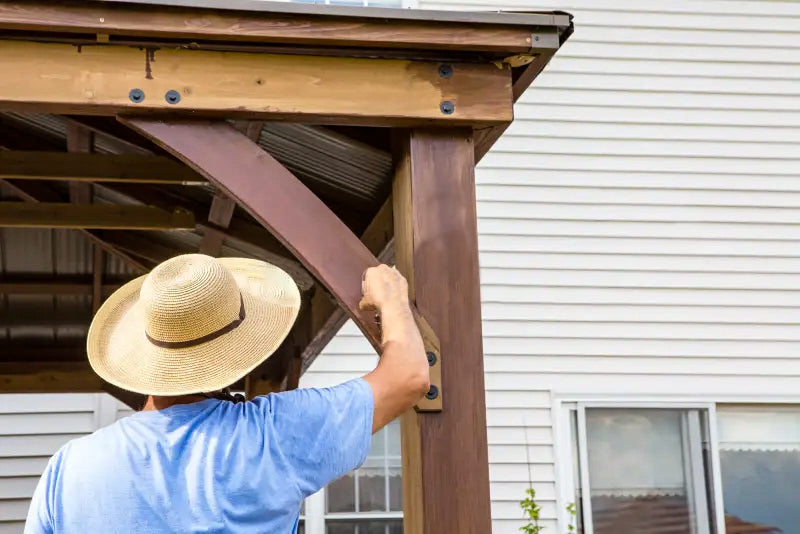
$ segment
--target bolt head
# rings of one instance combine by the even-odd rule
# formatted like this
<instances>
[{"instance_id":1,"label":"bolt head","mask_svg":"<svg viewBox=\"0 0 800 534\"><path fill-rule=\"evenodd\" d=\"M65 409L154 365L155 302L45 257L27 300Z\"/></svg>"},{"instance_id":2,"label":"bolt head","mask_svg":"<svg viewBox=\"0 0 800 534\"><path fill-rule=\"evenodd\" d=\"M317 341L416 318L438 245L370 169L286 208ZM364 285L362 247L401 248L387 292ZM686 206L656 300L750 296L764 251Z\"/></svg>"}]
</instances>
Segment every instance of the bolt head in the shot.
<instances>
[{"instance_id":1,"label":"bolt head","mask_svg":"<svg viewBox=\"0 0 800 534\"><path fill-rule=\"evenodd\" d=\"M170 104L177 104L181 99L180 93L178 91L174 90L170 90L166 92L165 96L165 100Z\"/></svg>"},{"instance_id":2,"label":"bolt head","mask_svg":"<svg viewBox=\"0 0 800 534\"><path fill-rule=\"evenodd\" d=\"M429 391L426 393L425 397L430 400L436 399L439 395L439 392L438 387L432 384L430 387Z\"/></svg>"},{"instance_id":3,"label":"bolt head","mask_svg":"<svg viewBox=\"0 0 800 534\"><path fill-rule=\"evenodd\" d=\"M443 78L450 78L453 74L453 69L451 65L447 64L441 64L439 67L439 75Z\"/></svg>"},{"instance_id":4,"label":"bolt head","mask_svg":"<svg viewBox=\"0 0 800 534\"><path fill-rule=\"evenodd\" d=\"M454 113L454 109L455 107L452 101L445 101L440 104L440 109L443 114L449 115Z\"/></svg>"},{"instance_id":5,"label":"bolt head","mask_svg":"<svg viewBox=\"0 0 800 534\"><path fill-rule=\"evenodd\" d=\"M129 99L135 103L139 103L143 101L145 97L143 90L137 88L133 88L129 93Z\"/></svg>"},{"instance_id":6,"label":"bolt head","mask_svg":"<svg viewBox=\"0 0 800 534\"><path fill-rule=\"evenodd\" d=\"M427 359L429 366L431 366L435 365L437 361L437 357L435 353L431 351L427 351L426 353Z\"/></svg>"}]
</instances>

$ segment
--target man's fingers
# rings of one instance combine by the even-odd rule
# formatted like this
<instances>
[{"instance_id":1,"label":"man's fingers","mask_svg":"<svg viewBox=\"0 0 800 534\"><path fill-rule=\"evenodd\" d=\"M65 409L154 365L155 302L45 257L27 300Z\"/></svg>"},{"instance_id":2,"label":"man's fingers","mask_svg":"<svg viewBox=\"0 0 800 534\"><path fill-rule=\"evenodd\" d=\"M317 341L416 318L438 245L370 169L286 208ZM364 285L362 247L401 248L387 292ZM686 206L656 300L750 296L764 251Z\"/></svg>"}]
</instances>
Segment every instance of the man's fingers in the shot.
<instances>
[{"instance_id":1,"label":"man's fingers","mask_svg":"<svg viewBox=\"0 0 800 534\"><path fill-rule=\"evenodd\" d=\"M374 304L366 297L361 299L359 303L359 309L363 311L365 311L374 310L375 308Z\"/></svg>"}]
</instances>

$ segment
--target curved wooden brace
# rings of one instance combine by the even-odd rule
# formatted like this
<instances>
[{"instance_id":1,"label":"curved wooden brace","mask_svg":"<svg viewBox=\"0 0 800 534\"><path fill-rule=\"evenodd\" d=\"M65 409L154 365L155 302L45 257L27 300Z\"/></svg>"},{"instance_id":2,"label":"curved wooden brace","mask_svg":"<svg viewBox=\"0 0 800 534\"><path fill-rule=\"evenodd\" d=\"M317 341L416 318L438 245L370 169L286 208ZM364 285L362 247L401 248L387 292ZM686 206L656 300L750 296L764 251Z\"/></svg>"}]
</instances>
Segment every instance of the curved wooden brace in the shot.
<instances>
[{"instance_id":1,"label":"curved wooden brace","mask_svg":"<svg viewBox=\"0 0 800 534\"><path fill-rule=\"evenodd\" d=\"M120 121L160 145L233 198L272 233L329 291L362 331L376 350L380 350L381 334L373 313L360 310L362 272L380 263L367 247L322 201L285 167L246 136L224 122L202 121L167 122L150 119L120 117ZM439 341L427 322L414 310L415 316L425 339L426 349L435 353L440 361ZM441 409L441 395L431 403L425 398L419 405L420 409Z\"/></svg>"}]
</instances>

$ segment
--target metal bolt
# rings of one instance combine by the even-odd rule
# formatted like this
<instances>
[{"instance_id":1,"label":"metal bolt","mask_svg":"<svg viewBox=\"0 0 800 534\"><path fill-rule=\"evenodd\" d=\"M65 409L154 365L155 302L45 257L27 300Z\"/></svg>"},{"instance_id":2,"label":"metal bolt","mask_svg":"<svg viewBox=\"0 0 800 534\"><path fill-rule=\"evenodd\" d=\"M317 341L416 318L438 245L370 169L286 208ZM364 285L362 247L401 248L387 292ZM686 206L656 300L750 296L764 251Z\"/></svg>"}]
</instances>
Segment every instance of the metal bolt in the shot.
<instances>
[{"instance_id":1,"label":"metal bolt","mask_svg":"<svg viewBox=\"0 0 800 534\"><path fill-rule=\"evenodd\" d=\"M439 394L439 390L438 389L435 385L431 385L429 390L425 395L426 399L432 400L437 398Z\"/></svg>"},{"instance_id":2,"label":"metal bolt","mask_svg":"<svg viewBox=\"0 0 800 534\"><path fill-rule=\"evenodd\" d=\"M135 103L139 103L143 101L145 97L144 92L140 89L136 88L129 91L129 97L131 101Z\"/></svg>"},{"instance_id":3,"label":"metal bolt","mask_svg":"<svg viewBox=\"0 0 800 534\"><path fill-rule=\"evenodd\" d=\"M440 104L440 109L442 113L449 115L454 113L454 109L455 107L452 101L445 101Z\"/></svg>"},{"instance_id":4,"label":"metal bolt","mask_svg":"<svg viewBox=\"0 0 800 534\"><path fill-rule=\"evenodd\" d=\"M178 91L174 90L170 90L166 92L165 97L166 101L170 104L175 104L181 101L181 97Z\"/></svg>"},{"instance_id":5,"label":"metal bolt","mask_svg":"<svg viewBox=\"0 0 800 534\"><path fill-rule=\"evenodd\" d=\"M437 361L437 357L435 353L431 351L427 351L429 352L426 352L428 364L431 366L435 365Z\"/></svg>"},{"instance_id":6,"label":"metal bolt","mask_svg":"<svg viewBox=\"0 0 800 534\"><path fill-rule=\"evenodd\" d=\"M451 65L447 64L441 64L439 67L439 75L443 78L450 78L453 74L453 69Z\"/></svg>"}]
</instances>

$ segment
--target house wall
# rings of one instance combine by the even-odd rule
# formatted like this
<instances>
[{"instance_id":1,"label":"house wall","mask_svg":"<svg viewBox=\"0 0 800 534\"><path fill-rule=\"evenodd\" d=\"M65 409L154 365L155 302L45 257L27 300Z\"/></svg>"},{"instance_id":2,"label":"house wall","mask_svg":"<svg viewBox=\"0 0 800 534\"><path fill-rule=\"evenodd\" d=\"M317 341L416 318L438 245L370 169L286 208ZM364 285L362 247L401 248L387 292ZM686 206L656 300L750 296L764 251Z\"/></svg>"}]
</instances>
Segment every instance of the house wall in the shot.
<instances>
[{"instance_id":1,"label":"house wall","mask_svg":"<svg viewBox=\"0 0 800 534\"><path fill-rule=\"evenodd\" d=\"M129 409L106 394L68 394L46 395L22 394L2 394L0 398L0 534L18 534L22 532L30 501L41 474L51 456L64 444L71 439L86 435L130 413Z\"/></svg>"},{"instance_id":2,"label":"house wall","mask_svg":"<svg viewBox=\"0 0 800 534\"><path fill-rule=\"evenodd\" d=\"M485 0L420 1L422 8L565 10L574 14L577 31L517 106L515 123L477 171L492 510L495 534L515 534L521 522L518 502L530 480L535 485L547 533L560 532L554 520L567 501L561 498L555 467L572 461L554 444L559 430L554 408L561 399L620 395L673 399L701 396L718 401L741 398L798 401L800 298L798 292L800 217L800 3L783 1L695 0L590 0L496 3ZM34 484L50 455L67 439L90 432L124 413L106 395L4 396L0 396L0 532L20 532ZM349 323L302 380L303 387L335 384L367 371L375 362L372 350Z\"/></svg>"},{"instance_id":3,"label":"house wall","mask_svg":"<svg viewBox=\"0 0 800 534\"><path fill-rule=\"evenodd\" d=\"M554 521L569 499L558 499L556 466L572 460L555 446L556 427L555 404L562 399L620 395L672 399L702 396L711 400L762 399L798 401L800 296L800 63L800 3L781 1L695 0L586 0L560 1L420 0L420 7L435 9L565 10L575 14L576 32L516 107L516 122L480 165L477 174L492 509L495 534L515 534L521 524L519 502L530 479L534 483L547 532L561 532ZM327 385L358 375L374 365L372 350L349 323L305 376L302 385Z\"/></svg>"}]
</instances>

